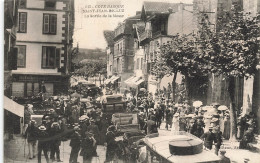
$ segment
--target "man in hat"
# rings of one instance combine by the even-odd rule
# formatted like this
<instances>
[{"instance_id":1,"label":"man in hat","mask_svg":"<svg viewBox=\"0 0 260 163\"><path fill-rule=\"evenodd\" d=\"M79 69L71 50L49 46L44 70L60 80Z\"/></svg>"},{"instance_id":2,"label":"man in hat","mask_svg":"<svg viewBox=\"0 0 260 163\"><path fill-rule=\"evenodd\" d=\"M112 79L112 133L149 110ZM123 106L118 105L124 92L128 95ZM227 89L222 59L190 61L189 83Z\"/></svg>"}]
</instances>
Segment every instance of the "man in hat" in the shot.
<instances>
[{"instance_id":1,"label":"man in hat","mask_svg":"<svg viewBox=\"0 0 260 163\"><path fill-rule=\"evenodd\" d=\"M39 126L38 130L39 128L39 131L37 136L38 142L38 163L41 163L41 155L43 150L45 158L47 162L48 163L49 163L48 151L49 147L49 143L46 143L46 140L43 140L49 137L48 133L46 131L46 127L44 125L40 125L42 126Z\"/></svg>"},{"instance_id":2,"label":"man in hat","mask_svg":"<svg viewBox=\"0 0 260 163\"><path fill-rule=\"evenodd\" d=\"M61 144L61 140L57 137L54 136L59 135L57 134L61 133L61 129L58 122L53 122L51 126L50 132L51 134L49 135L53 137L52 141L50 141L50 148L51 150L50 159L52 159L52 161L55 161L55 152L56 154L57 162L63 162L60 159L60 151L59 147Z\"/></svg>"},{"instance_id":3,"label":"man in hat","mask_svg":"<svg viewBox=\"0 0 260 163\"><path fill-rule=\"evenodd\" d=\"M216 125L214 133L216 137L215 148L215 154L218 155L218 153L223 141L222 140L222 131L221 133L220 128L221 127L217 126Z\"/></svg>"},{"instance_id":4,"label":"man in hat","mask_svg":"<svg viewBox=\"0 0 260 163\"><path fill-rule=\"evenodd\" d=\"M77 163L78 155L80 150L81 140L80 130L79 126L76 126L72 129L74 129L74 131L72 135L71 136L71 140L69 145L71 146L71 151L69 161L69 163Z\"/></svg>"},{"instance_id":5,"label":"man in hat","mask_svg":"<svg viewBox=\"0 0 260 163\"><path fill-rule=\"evenodd\" d=\"M220 160L221 158L220 163L231 163L231 160L227 157L225 155L226 151L225 150L221 150L220 153Z\"/></svg>"},{"instance_id":6,"label":"man in hat","mask_svg":"<svg viewBox=\"0 0 260 163\"><path fill-rule=\"evenodd\" d=\"M25 130L26 131L31 119L31 115L34 113L29 110L33 110L32 109L33 106L29 104L25 106L24 115L24 121L23 134L25 134Z\"/></svg>"},{"instance_id":7,"label":"man in hat","mask_svg":"<svg viewBox=\"0 0 260 163\"><path fill-rule=\"evenodd\" d=\"M113 161L116 154L117 143L115 139L116 137L116 127L113 125L112 125L108 127L106 135L106 141L105 146L107 147L106 154L106 161L104 162L108 162Z\"/></svg>"},{"instance_id":8,"label":"man in hat","mask_svg":"<svg viewBox=\"0 0 260 163\"><path fill-rule=\"evenodd\" d=\"M35 120L31 120L28 127L25 132L25 135L27 139L28 143L29 155L29 159L31 159L35 158L36 152L36 148L37 134L38 128L36 126L36 122Z\"/></svg>"},{"instance_id":9,"label":"man in hat","mask_svg":"<svg viewBox=\"0 0 260 163\"><path fill-rule=\"evenodd\" d=\"M205 148L210 150L212 149L213 141L216 142L216 137L214 133L212 132L213 128L211 125L209 128L209 131L204 133L201 137L201 139L205 140L204 141L204 146L207 147Z\"/></svg>"},{"instance_id":10,"label":"man in hat","mask_svg":"<svg viewBox=\"0 0 260 163\"><path fill-rule=\"evenodd\" d=\"M100 143L99 142L100 133L98 127L95 123L95 120L94 119L90 119L90 124L87 128L87 131L93 134L94 137L97 142L96 144ZM97 146L94 147L97 148Z\"/></svg>"},{"instance_id":11,"label":"man in hat","mask_svg":"<svg viewBox=\"0 0 260 163\"><path fill-rule=\"evenodd\" d=\"M85 136L82 140L81 145L81 150L80 155L83 156L83 163L91 163L93 157L97 155L96 152L96 140L94 138L92 133L88 132L87 133L86 131Z\"/></svg>"}]
</instances>

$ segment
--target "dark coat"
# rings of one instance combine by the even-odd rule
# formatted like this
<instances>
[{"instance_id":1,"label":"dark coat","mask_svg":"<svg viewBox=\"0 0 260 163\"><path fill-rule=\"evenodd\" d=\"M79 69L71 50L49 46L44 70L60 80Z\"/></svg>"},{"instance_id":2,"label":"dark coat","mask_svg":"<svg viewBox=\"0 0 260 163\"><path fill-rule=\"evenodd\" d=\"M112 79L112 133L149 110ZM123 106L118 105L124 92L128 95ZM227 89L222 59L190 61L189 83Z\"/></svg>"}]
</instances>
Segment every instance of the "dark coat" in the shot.
<instances>
[{"instance_id":1,"label":"dark coat","mask_svg":"<svg viewBox=\"0 0 260 163\"><path fill-rule=\"evenodd\" d=\"M79 147L81 144L81 139L80 141L81 137L81 136L78 132L74 131L74 132L71 136L71 140L69 145L73 148L74 147Z\"/></svg>"},{"instance_id":2,"label":"dark coat","mask_svg":"<svg viewBox=\"0 0 260 163\"><path fill-rule=\"evenodd\" d=\"M93 144L94 143L93 139L89 137L86 137L82 139L81 148L81 150L80 155L84 157L82 158L89 158L94 156L95 154L95 148Z\"/></svg>"},{"instance_id":3,"label":"dark coat","mask_svg":"<svg viewBox=\"0 0 260 163\"><path fill-rule=\"evenodd\" d=\"M147 123L147 134L158 133L157 126L156 127L156 122L152 120L148 120Z\"/></svg>"},{"instance_id":4,"label":"dark coat","mask_svg":"<svg viewBox=\"0 0 260 163\"><path fill-rule=\"evenodd\" d=\"M204 133L201 137L201 139L204 139L204 144L206 148L211 149L212 149L213 141L216 142L216 137L214 133L210 132L208 132Z\"/></svg>"},{"instance_id":5,"label":"dark coat","mask_svg":"<svg viewBox=\"0 0 260 163\"><path fill-rule=\"evenodd\" d=\"M25 132L25 134L27 137L27 141L29 142L33 142L37 140L37 136L38 128L33 125L29 125Z\"/></svg>"}]
</instances>

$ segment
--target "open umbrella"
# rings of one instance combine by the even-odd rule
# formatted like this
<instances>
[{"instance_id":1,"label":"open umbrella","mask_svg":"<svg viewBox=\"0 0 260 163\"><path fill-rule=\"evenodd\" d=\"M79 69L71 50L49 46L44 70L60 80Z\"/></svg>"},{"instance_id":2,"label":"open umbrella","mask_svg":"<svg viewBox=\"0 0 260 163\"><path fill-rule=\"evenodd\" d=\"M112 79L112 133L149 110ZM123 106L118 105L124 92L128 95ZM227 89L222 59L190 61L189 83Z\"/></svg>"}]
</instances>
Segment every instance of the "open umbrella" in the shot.
<instances>
[{"instance_id":1,"label":"open umbrella","mask_svg":"<svg viewBox=\"0 0 260 163\"><path fill-rule=\"evenodd\" d=\"M214 107L212 106L203 106L205 107L201 107L203 108L201 109L205 111L206 109L206 111L212 109Z\"/></svg>"},{"instance_id":2,"label":"open umbrella","mask_svg":"<svg viewBox=\"0 0 260 163\"><path fill-rule=\"evenodd\" d=\"M222 105L218 107L218 110L223 111L228 110L228 107L224 105Z\"/></svg>"},{"instance_id":3,"label":"open umbrella","mask_svg":"<svg viewBox=\"0 0 260 163\"><path fill-rule=\"evenodd\" d=\"M199 107L203 105L204 104L200 101L194 101L193 104L194 107Z\"/></svg>"},{"instance_id":4,"label":"open umbrella","mask_svg":"<svg viewBox=\"0 0 260 163\"><path fill-rule=\"evenodd\" d=\"M71 97L79 98L84 96L76 92L72 94L71 93Z\"/></svg>"},{"instance_id":5,"label":"open umbrella","mask_svg":"<svg viewBox=\"0 0 260 163\"><path fill-rule=\"evenodd\" d=\"M141 91L145 92L147 90L144 88L140 88L140 92Z\"/></svg>"}]
</instances>

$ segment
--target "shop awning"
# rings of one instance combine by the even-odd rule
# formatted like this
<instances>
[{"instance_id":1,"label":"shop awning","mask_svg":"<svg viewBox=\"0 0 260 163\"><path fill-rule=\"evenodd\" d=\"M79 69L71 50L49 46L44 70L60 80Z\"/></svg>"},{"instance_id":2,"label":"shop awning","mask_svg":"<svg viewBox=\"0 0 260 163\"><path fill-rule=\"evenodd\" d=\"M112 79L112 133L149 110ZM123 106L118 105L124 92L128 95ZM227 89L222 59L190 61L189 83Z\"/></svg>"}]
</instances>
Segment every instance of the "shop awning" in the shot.
<instances>
[{"instance_id":1,"label":"shop awning","mask_svg":"<svg viewBox=\"0 0 260 163\"><path fill-rule=\"evenodd\" d=\"M138 86L143 82L145 81L141 78L143 77L137 77L133 76L129 78L124 82L131 87L135 86L136 87Z\"/></svg>"},{"instance_id":2,"label":"shop awning","mask_svg":"<svg viewBox=\"0 0 260 163\"><path fill-rule=\"evenodd\" d=\"M5 109L13 113L14 114L15 114L20 117L24 117L24 106L19 104L5 96L4 97L4 109Z\"/></svg>"},{"instance_id":3,"label":"shop awning","mask_svg":"<svg viewBox=\"0 0 260 163\"><path fill-rule=\"evenodd\" d=\"M121 77L117 76L113 76L110 78L110 82L113 83Z\"/></svg>"},{"instance_id":4,"label":"shop awning","mask_svg":"<svg viewBox=\"0 0 260 163\"><path fill-rule=\"evenodd\" d=\"M137 86L144 82L144 80L142 79L140 79L134 83L136 86Z\"/></svg>"},{"instance_id":5,"label":"shop awning","mask_svg":"<svg viewBox=\"0 0 260 163\"><path fill-rule=\"evenodd\" d=\"M110 79L106 79L104 82L105 84L109 84L110 83Z\"/></svg>"}]
</instances>

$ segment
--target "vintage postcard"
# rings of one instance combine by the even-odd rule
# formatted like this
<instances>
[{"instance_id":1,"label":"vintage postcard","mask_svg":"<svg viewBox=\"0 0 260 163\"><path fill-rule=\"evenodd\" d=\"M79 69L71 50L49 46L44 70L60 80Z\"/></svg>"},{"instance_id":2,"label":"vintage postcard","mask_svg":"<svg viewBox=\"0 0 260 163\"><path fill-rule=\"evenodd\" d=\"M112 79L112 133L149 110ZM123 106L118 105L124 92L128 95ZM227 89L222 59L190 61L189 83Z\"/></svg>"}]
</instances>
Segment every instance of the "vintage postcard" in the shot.
<instances>
[{"instance_id":1,"label":"vintage postcard","mask_svg":"<svg viewBox=\"0 0 260 163\"><path fill-rule=\"evenodd\" d=\"M4 91L3 104L4 125L3 132L4 152L3 163L39 162L91 163L108 162L139 163L190 163L201 162L205 163L220 162L255 163L260 161L260 55L259 51L260 35L260 0L255 0L4 0L4 44L3 48L4 64Z\"/></svg>"}]
</instances>

